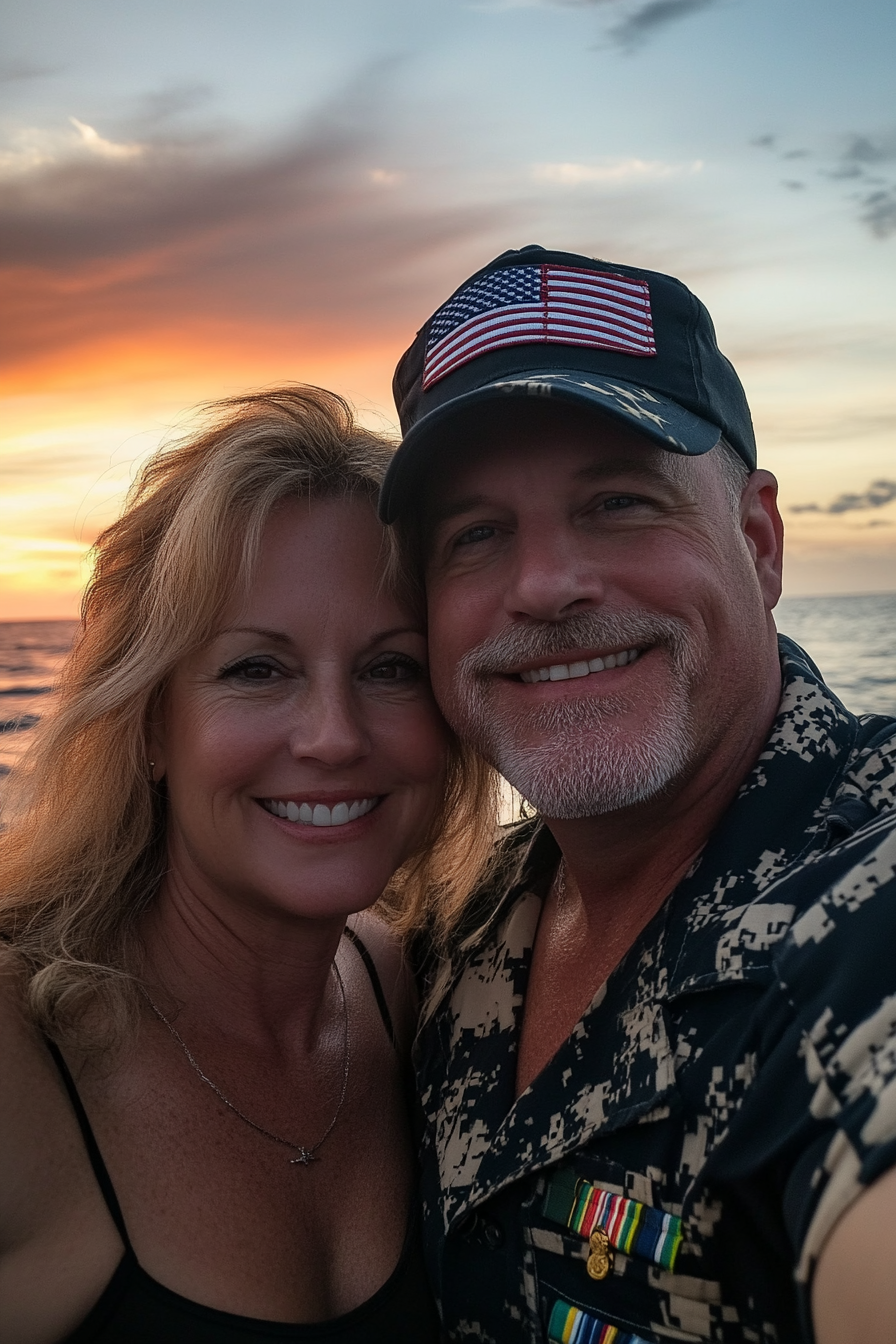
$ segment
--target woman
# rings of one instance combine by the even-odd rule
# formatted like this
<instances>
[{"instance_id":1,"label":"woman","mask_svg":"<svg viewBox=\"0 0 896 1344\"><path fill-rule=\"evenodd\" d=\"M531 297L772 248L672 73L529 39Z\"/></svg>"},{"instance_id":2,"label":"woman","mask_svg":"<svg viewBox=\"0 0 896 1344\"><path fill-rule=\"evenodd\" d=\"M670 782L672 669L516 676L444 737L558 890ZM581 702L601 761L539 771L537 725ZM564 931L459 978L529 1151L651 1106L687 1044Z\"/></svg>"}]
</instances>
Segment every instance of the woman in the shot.
<instances>
[{"instance_id":1,"label":"woman","mask_svg":"<svg viewBox=\"0 0 896 1344\"><path fill-rule=\"evenodd\" d=\"M57 705L18 784L22 797L2 839L0 1061L0 1338L12 1344L70 1341L423 1341L438 1338L410 1216L414 1178L402 1083L415 1006L391 924L410 929L433 898L450 905L468 884L490 846L494 791L491 776L452 740L429 695L422 619L390 584L390 545L374 514L374 498L391 449L355 424L341 400L315 388L290 388L223 402L204 431L153 458L142 473L123 516L99 540L80 634L62 676Z\"/></svg>"}]
</instances>

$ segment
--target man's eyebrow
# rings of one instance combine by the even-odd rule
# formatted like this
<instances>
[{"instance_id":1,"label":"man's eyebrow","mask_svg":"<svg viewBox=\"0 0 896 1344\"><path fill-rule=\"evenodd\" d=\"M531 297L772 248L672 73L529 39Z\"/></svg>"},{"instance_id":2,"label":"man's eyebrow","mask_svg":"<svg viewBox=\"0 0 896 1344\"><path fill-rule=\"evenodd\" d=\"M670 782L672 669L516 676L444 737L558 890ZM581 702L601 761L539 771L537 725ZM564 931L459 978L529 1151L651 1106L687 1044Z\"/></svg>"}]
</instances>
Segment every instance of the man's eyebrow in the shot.
<instances>
[{"instance_id":1,"label":"man's eyebrow","mask_svg":"<svg viewBox=\"0 0 896 1344\"><path fill-rule=\"evenodd\" d=\"M488 496L480 493L447 500L435 506L430 510L428 519L430 526L438 526L473 509L489 503Z\"/></svg>"},{"instance_id":2,"label":"man's eyebrow","mask_svg":"<svg viewBox=\"0 0 896 1344\"><path fill-rule=\"evenodd\" d=\"M665 480L669 479L659 462L644 461L628 456L620 456L612 459L588 464L575 473L575 479L586 481L597 480L610 476L623 474L651 480ZM428 515L429 526L436 527L477 507L488 506L493 502L488 495L479 493L446 500L431 506Z\"/></svg>"},{"instance_id":3,"label":"man's eyebrow","mask_svg":"<svg viewBox=\"0 0 896 1344\"><path fill-rule=\"evenodd\" d=\"M588 464L575 474L579 480L598 480L607 476L626 475L653 480L659 479L668 480L668 473L662 469L663 464L659 461L644 460L627 456L620 457Z\"/></svg>"}]
</instances>

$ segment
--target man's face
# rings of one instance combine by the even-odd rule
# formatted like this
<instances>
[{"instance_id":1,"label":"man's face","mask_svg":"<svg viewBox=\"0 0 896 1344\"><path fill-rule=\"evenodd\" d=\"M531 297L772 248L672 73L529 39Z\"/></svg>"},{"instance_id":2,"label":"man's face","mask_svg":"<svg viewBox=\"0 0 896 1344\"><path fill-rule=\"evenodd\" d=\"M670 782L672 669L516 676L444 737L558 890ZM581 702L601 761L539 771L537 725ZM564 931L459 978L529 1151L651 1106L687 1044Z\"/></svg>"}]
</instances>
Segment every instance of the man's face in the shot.
<instances>
[{"instance_id":1,"label":"man's face","mask_svg":"<svg viewBox=\"0 0 896 1344\"><path fill-rule=\"evenodd\" d=\"M558 408L536 406L495 421L487 437L468 442L430 481L427 503L430 541L427 572L431 673L436 696L449 722L490 760L539 811L550 818L583 818L631 806L696 775L703 763L754 732L777 667L770 610L777 598L780 528L771 476L755 472L745 490L740 517L727 494L717 457L682 459L603 419L577 417Z\"/></svg>"}]
</instances>

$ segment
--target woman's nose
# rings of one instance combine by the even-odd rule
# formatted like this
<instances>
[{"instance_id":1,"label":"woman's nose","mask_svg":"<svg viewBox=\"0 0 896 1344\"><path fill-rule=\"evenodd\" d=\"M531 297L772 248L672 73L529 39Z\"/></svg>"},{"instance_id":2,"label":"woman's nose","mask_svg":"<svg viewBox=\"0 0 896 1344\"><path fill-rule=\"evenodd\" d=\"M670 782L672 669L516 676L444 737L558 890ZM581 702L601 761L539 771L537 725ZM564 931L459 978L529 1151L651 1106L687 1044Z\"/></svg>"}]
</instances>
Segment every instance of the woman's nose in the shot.
<instances>
[{"instance_id":1,"label":"woman's nose","mask_svg":"<svg viewBox=\"0 0 896 1344\"><path fill-rule=\"evenodd\" d=\"M370 740L358 705L348 689L331 685L314 686L304 699L298 721L290 732L290 750L295 759L312 759L330 767L342 767L365 757L370 752Z\"/></svg>"}]
</instances>

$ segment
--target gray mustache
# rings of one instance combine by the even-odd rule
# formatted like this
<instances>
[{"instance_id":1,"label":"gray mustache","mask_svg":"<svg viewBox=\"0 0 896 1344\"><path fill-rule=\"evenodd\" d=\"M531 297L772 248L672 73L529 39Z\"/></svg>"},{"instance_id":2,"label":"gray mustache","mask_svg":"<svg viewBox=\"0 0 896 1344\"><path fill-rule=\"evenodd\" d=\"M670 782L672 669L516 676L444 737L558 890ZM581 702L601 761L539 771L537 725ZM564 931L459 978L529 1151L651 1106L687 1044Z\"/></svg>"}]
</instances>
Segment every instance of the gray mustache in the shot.
<instances>
[{"instance_id":1,"label":"gray mustache","mask_svg":"<svg viewBox=\"0 0 896 1344\"><path fill-rule=\"evenodd\" d=\"M676 664L687 668L693 660L691 632L681 619L633 608L624 612L602 611L578 613L561 621L512 626L468 651L458 664L459 677L479 677L508 671L526 660L556 657L589 647L652 645L661 644L669 649Z\"/></svg>"}]
</instances>

